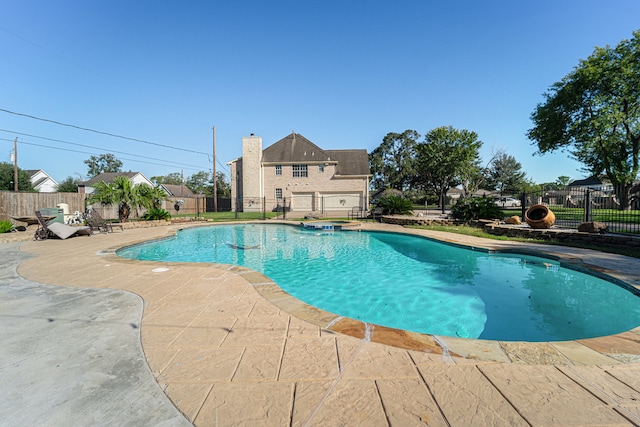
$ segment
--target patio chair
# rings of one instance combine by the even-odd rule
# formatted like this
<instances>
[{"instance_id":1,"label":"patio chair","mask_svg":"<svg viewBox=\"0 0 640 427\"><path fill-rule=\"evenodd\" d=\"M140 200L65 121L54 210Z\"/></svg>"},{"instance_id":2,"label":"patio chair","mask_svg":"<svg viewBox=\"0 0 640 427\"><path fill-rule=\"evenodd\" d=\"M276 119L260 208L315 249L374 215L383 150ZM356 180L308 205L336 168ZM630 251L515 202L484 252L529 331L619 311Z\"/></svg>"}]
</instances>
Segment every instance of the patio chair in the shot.
<instances>
[{"instance_id":1,"label":"patio chair","mask_svg":"<svg viewBox=\"0 0 640 427\"><path fill-rule=\"evenodd\" d=\"M376 221L380 222L383 214L383 208L379 207L376 207L374 210L369 212L369 217L370 217L375 221Z\"/></svg>"},{"instance_id":2,"label":"patio chair","mask_svg":"<svg viewBox=\"0 0 640 427\"><path fill-rule=\"evenodd\" d=\"M348 219L361 219L365 217L363 209L359 206L354 206L348 213Z\"/></svg>"},{"instance_id":3,"label":"patio chair","mask_svg":"<svg viewBox=\"0 0 640 427\"><path fill-rule=\"evenodd\" d=\"M92 232L97 231L106 233L113 232L114 227L120 228L121 231L125 231L123 225L119 223L114 223L106 222L101 216L98 211L94 209L89 209L85 214L85 220L87 224L90 228Z\"/></svg>"},{"instance_id":4,"label":"patio chair","mask_svg":"<svg viewBox=\"0 0 640 427\"><path fill-rule=\"evenodd\" d=\"M71 226L57 222L47 223L47 220L43 216L40 211L36 211L36 218L37 216L39 226L34 235L34 240L45 240L49 238L56 238L64 239L76 235L86 235L91 236L91 231L89 227L85 226Z\"/></svg>"}]
</instances>

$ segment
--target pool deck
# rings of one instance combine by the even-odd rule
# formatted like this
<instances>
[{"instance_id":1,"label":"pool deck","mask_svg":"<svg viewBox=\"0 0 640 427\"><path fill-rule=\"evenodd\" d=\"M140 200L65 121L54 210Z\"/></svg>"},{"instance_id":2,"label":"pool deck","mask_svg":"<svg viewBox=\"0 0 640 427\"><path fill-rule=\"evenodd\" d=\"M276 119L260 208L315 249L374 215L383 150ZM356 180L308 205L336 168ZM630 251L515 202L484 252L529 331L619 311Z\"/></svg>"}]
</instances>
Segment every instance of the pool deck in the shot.
<instances>
[{"instance_id":1,"label":"pool deck","mask_svg":"<svg viewBox=\"0 0 640 427\"><path fill-rule=\"evenodd\" d=\"M183 224L59 240L0 244L0 335L4 343L0 353L0 424L15 425L258 425L262 426L411 425L526 425L640 425L640 328L608 337L558 343L520 343L434 337L378 327L335 316L309 306L284 293L272 281L259 273L228 265L162 263L121 259L113 253L117 247L174 234ZM419 234L448 242L485 249L544 253L618 278L640 289L640 259L574 248L490 240L381 224L363 224L363 228Z\"/></svg>"}]
</instances>

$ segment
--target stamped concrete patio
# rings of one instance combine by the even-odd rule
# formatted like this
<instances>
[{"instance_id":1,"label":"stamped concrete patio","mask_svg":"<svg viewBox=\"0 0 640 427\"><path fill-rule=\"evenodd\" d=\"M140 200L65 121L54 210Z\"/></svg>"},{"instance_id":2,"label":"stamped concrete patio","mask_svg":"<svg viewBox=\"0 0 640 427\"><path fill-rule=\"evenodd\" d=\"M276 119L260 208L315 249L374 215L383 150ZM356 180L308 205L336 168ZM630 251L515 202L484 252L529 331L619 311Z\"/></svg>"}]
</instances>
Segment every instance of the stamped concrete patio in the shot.
<instances>
[{"instance_id":1,"label":"stamped concrete patio","mask_svg":"<svg viewBox=\"0 0 640 427\"><path fill-rule=\"evenodd\" d=\"M31 281L68 287L122 289L139 295L145 301L140 330L143 352L159 386L188 420L198 426L218 425L323 426L352 425L380 426L393 425L458 425L463 426L516 425L640 425L640 328L610 337L558 343L515 343L434 337L388 329L341 318L308 306L284 293L270 279L252 271L228 265L162 263L124 260L115 255L116 248L144 240L172 235L179 227L175 225L69 239L22 243L21 252L36 255L18 266L18 274ZM492 241L437 232L415 231L377 224L366 227L415 233L451 242L490 249L539 251L604 272L640 288L640 260L581 249Z\"/></svg>"}]
</instances>

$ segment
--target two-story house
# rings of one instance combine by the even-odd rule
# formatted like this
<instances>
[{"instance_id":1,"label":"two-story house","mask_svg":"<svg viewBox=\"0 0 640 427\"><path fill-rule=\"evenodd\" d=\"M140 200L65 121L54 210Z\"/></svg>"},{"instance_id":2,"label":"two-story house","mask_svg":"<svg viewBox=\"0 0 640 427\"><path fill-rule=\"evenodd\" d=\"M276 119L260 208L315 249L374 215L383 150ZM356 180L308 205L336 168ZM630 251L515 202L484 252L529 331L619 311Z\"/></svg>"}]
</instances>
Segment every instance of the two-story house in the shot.
<instances>
[{"instance_id":1,"label":"two-story house","mask_svg":"<svg viewBox=\"0 0 640 427\"><path fill-rule=\"evenodd\" d=\"M231 174L232 209L240 211L272 211L283 208L300 213L317 213L326 216L345 215L355 207L360 207L364 210L368 209L370 171L367 151L363 149L323 150L300 134L292 133L267 148L262 149L262 138L253 135L242 138L242 157L229 162Z\"/></svg>"}]
</instances>

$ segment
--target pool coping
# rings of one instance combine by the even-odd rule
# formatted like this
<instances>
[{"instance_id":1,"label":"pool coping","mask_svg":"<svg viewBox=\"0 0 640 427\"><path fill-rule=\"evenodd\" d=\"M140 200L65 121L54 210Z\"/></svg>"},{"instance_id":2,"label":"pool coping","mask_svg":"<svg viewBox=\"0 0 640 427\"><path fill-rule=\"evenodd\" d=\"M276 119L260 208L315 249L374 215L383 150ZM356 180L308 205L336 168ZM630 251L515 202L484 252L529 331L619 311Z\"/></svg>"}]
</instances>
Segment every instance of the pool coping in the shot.
<instances>
[{"instance_id":1,"label":"pool coping","mask_svg":"<svg viewBox=\"0 0 640 427\"><path fill-rule=\"evenodd\" d=\"M355 338L408 350L454 358L466 359L470 363L485 363L490 362L553 365L614 365L640 362L640 326L621 333L593 338L565 341L537 342L488 340L442 336L414 332L377 325L338 315L305 303L285 291L270 278L254 270L230 264L216 264L239 274L268 302L297 318L317 326L323 330L346 335ZM393 225L374 223L362 223L360 228L343 232L374 231L384 231L418 236L457 246L496 253L510 253L536 256L557 260L564 267L572 268L615 282L640 292L640 285L632 276L584 261L579 255L590 251L560 246L551 248L547 245L533 244L498 244L493 241L441 232L432 232ZM197 227L236 224L266 223L262 221L244 221L240 222L211 223L188 225L169 231L167 235L156 239L144 239L108 248L100 254L112 262L152 262L127 259L116 255L117 250L151 241L172 238L182 229ZM292 221L271 220L267 223L300 226ZM196 264L200 265L208 263L170 263L166 265Z\"/></svg>"}]
</instances>

